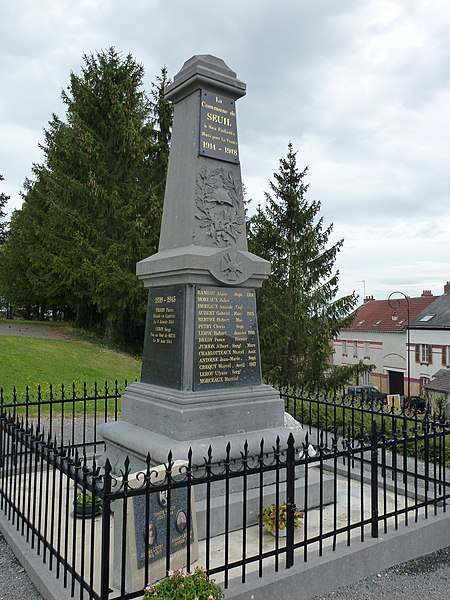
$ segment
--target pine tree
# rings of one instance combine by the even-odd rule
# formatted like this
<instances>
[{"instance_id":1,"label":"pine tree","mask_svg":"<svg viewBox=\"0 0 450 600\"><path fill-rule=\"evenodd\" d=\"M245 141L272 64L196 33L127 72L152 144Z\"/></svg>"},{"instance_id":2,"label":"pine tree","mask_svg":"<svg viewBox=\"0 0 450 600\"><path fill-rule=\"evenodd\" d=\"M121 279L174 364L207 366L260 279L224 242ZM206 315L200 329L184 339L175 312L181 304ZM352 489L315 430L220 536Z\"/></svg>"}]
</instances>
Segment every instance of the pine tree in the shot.
<instances>
[{"instance_id":1,"label":"pine tree","mask_svg":"<svg viewBox=\"0 0 450 600\"><path fill-rule=\"evenodd\" d=\"M161 92L161 99L157 106L152 106L142 88L144 69L130 55L123 57L112 48L104 52L84 56L85 63L80 75L72 73L69 86L61 94L67 108L65 121L54 115L45 132L43 147L45 162L34 166L35 181L26 183L24 204L15 228L26 232L22 248L32 272L23 274L22 284L30 286L39 302L61 305L73 313L79 325L98 328L100 333L118 342L134 340L143 332L146 296L142 285L135 276L135 262L157 251L162 206L161 181L166 172L158 164L170 140L171 114ZM164 143L159 144L158 130L164 130ZM166 71L160 85L167 85L168 80ZM158 127L161 113L164 117L164 126Z\"/></svg>"},{"instance_id":2,"label":"pine tree","mask_svg":"<svg viewBox=\"0 0 450 600\"><path fill-rule=\"evenodd\" d=\"M308 185L305 181L308 169L299 170L293 146L289 143L286 157L281 158L278 172L274 174L274 181L269 182L270 192L266 194L266 208L259 207L256 213L249 221L249 245L252 251L271 262L273 273L258 292L258 316L260 332L262 369L266 376L307 385L320 385L326 378L332 340L346 323L356 303L354 294L338 298L338 273L334 268L336 257L343 244L343 239L329 246L329 240L333 225L326 227L320 214L321 202L306 200Z\"/></svg>"},{"instance_id":3,"label":"pine tree","mask_svg":"<svg viewBox=\"0 0 450 600\"><path fill-rule=\"evenodd\" d=\"M167 170L168 166L171 136L173 119L173 105L165 99L165 92L170 82L167 69L165 66L161 70L161 74L156 77L156 82L152 82L151 98L150 103L152 114L151 123L153 134L153 142L151 152L153 192L158 195L162 205L164 197Z\"/></svg>"}]
</instances>

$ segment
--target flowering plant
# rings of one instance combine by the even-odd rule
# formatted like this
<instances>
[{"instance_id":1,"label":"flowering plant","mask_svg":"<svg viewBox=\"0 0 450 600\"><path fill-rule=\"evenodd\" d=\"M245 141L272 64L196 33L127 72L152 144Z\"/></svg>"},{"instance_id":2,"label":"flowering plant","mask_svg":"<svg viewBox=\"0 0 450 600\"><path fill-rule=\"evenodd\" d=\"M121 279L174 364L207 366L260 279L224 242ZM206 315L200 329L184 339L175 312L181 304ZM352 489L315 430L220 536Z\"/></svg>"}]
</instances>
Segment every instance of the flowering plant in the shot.
<instances>
[{"instance_id":1,"label":"flowering plant","mask_svg":"<svg viewBox=\"0 0 450 600\"><path fill-rule=\"evenodd\" d=\"M266 526L268 531L272 532L276 530L278 525L278 530L281 531L285 529L287 525L287 505L284 503L278 505L278 521L277 518L277 509L276 502L263 508L261 515L262 524ZM300 519L304 517L304 512L295 510L294 513L294 527L297 528L300 524Z\"/></svg>"},{"instance_id":2,"label":"flowering plant","mask_svg":"<svg viewBox=\"0 0 450 600\"><path fill-rule=\"evenodd\" d=\"M144 595L142 600L150 600L156 598L163 600L222 600L224 597L224 591L217 585L213 579L209 579L205 570L200 567L196 567L193 573L187 572L186 574L181 568L175 571L170 570L167 576L152 586L147 586L144 590Z\"/></svg>"}]
</instances>

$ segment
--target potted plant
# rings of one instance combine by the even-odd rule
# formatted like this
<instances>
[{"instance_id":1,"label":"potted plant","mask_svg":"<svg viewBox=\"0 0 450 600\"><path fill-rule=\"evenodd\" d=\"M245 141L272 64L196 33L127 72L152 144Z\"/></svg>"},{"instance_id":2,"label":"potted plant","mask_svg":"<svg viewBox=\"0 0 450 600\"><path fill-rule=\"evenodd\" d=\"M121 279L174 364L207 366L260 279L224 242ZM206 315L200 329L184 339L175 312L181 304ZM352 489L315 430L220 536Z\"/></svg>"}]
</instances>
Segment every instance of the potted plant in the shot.
<instances>
[{"instance_id":1,"label":"potted plant","mask_svg":"<svg viewBox=\"0 0 450 600\"><path fill-rule=\"evenodd\" d=\"M278 535L283 537L286 535L287 517L287 506L285 502L278 505L278 514L277 511L277 507L276 503L272 503L272 504L263 508L261 515L261 523L266 526L267 531L273 535L275 535L278 528ZM294 515L294 528L298 528L304 515L304 512L295 510Z\"/></svg>"},{"instance_id":2,"label":"potted plant","mask_svg":"<svg viewBox=\"0 0 450 600\"><path fill-rule=\"evenodd\" d=\"M184 572L181 568L175 571L170 570L167 576L152 586L147 586L144 590L143 600L151 600L156 598L162 600L222 600L224 597L224 592L214 580L209 578L205 570L197 566L193 572Z\"/></svg>"},{"instance_id":3,"label":"potted plant","mask_svg":"<svg viewBox=\"0 0 450 600\"><path fill-rule=\"evenodd\" d=\"M98 515L101 510L101 500L97 496L93 497L93 496L88 490L84 493L78 490L74 504L75 510L75 516L82 518L91 517L94 513L94 515Z\"/></svg>"}]
</instances>

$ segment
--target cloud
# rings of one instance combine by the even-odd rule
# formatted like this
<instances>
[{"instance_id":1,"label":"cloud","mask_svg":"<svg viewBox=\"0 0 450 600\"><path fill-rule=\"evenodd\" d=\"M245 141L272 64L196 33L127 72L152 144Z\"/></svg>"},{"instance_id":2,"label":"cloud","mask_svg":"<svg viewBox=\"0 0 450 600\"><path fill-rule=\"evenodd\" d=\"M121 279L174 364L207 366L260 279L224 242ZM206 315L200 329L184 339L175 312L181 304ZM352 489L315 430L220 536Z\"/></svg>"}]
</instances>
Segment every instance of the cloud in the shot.
<instances>
[{"instance_id":1,"label":"cloud","mask_svg":"<svg viewBox=\"0 0 450 600\"><path fill-rule=\"evenodd\" d=\"M283 0L231 0L225 5L197 0L136 0L132 2L103 0L17 1L0 7L0 31L4 50L0 59L1 96L0 101L0 172L6 177L1 189L12 195L10 209L20 205L19 191L33 164L43 159L37 146L52 112L65 116L59 93L68 84L71 71L80 72L83 55L114 46L125 54L129 52L145 66L147 91L164 63L172 77L193 54L211 53L222 58L248 86L248 94L237 103L241 166L252 210L264 199L264 192L290 140L299 151L298 166L308 165L309 197L320 200L325 221L334 223L336 236L346 238L338 260L343 294L362 284L354 282L366 279L366 291L381 296L397 282L412 291L440 287L450 276L450 249L449 232L450 144L447 127L450 120L450 4L445 0L368 0L359 3L352 0Z\"/></svg>"}]
</instances>

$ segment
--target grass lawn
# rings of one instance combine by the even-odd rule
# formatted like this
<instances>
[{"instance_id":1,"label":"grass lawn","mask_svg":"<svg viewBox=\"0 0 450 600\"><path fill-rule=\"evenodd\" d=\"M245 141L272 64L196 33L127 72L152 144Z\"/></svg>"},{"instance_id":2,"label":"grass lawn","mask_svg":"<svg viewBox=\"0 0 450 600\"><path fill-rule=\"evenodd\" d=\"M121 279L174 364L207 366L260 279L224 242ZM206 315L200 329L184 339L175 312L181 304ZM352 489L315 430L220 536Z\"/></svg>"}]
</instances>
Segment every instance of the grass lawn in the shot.
<instances>
[{"instance_id":1,"label":"grass lawn","mask_svg":"<svg viewBox=\"0 0 450 600\"><path fill-rule=\"evenodd\" d=\"M21 397L27 385L33 397L40 384L43 395L47 395L51 383L54 387L55 394L59 394L61 383L71 388L73 382L81 390L84 382L91 389L95 381L103 387L105 380L113 386L115 379L122 385L125 379L131 382L140 376L140 360L128 355L92 343L76 340L70 341L29 337L2 336L0 338L0 385L7 399L11 397L13 387L16 387L18 393Z\"/></svg>"}]
</instances>

